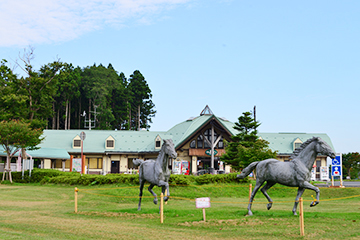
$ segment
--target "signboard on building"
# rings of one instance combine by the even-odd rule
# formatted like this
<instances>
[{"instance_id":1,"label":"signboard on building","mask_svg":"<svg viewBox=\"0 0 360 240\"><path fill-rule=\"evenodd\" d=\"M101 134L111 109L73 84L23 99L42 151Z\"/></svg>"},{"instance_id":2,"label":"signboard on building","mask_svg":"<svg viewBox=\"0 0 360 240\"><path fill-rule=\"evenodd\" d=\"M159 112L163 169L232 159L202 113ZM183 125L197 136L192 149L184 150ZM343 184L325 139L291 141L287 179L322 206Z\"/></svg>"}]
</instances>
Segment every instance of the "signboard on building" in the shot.
<instances>
[{"instance_id":1,"label":"signboard on building","mask_svg":"<svg viewBox=\"0 0 360 240\"><path fill-rule=\"evenodd\" d=\"M211 149L207 149L205 152L205 154L211 156ZM218 151L214 149L214 156L218 154Z\"/></svg>"}]
</instances>

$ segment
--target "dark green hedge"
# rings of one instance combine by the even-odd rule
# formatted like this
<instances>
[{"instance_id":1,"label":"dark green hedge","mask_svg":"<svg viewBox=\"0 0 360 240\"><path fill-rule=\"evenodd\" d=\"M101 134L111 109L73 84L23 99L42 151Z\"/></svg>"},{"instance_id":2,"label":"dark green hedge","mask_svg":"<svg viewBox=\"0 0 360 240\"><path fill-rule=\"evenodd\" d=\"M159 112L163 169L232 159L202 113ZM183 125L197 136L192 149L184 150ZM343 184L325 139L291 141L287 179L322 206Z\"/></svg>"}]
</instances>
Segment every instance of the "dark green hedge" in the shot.
<instances>
[{"instance_id":1,"label":"dark green hedge","mask_svg":"<svg viewBox=\"0 0 360 240\"><path fill-rule=\"evenodd\" d=\"M25 171L24 175L24 179L22 179L22 172L12 172L13 182L22 183L40 183L44 184L49 183L59 184L80 185L91 185L114 184L118 183L133 184L139 184L139 175L135 174L117 174L97 175L82 175L78 173L64 172L56 170L48 169L34 169L31 174L31 178L29 178L29 171ZM199 176L175 175L171 175L169 180L169 184L174 185L189 185L194 183L202 185L202 184L217 183L245 183L249 182L248 178L242 179L241 180L236 178L237 173L233 173L229 174L225 174L213 175L207 174ZM2 173L0 173L0 179L2 179Z\"/></svg>"},{"instance_id":2,"label":"dark green hedge","mask_svg":"<svg viewBox=\"0 0 360 240\"><path fill-rule=\"evenodd\" d=\"M218 183L248 183L249 181L249 179L247 177L243 179L239 179L236 177L238 173L231 173L229 174L218 174L216 175L206 174L199 176L195 177L195 179L194 179L197 184L201 184Z\"/></svg>"},{"instance_id":3,"label":"dark green hedge","mask_svg":"<svg viewBox=\"0 0 360 240\"><path fill-rule=\"evenodd\" d=\"M38 169L36 168L31 171L31 180L29 177L29 171L24 171L24 180L22 177L22 172L11 172L13 182L22 183L27 183L31 182L33 183L37 183L41 181L45 178L45 179L49 179L53 177L64 175L73 175L77 173L62 172L57 170L49 169ZM0 181L2 178L3 173L0 173Z\"/></svg>"}]
</instances>

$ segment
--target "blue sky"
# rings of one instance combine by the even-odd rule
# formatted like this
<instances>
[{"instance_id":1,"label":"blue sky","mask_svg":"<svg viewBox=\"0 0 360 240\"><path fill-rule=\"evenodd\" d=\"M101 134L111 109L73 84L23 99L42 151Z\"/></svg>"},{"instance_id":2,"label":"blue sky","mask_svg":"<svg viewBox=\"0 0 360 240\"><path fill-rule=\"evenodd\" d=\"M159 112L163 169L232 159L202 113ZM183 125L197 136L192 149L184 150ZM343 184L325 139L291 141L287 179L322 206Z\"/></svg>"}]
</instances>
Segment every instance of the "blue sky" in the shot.
<instances>
[{"instance_id":1,"label":"blue sky","mask_svg":"<svg viewBox=\"0 0 360 240\"><path fill-rule=\"evenodd\" d=\"M165 131L190 117L198 116L207 104L217 116L236 122L241 113L257 108L257 119L262 123L259 132L290 132L327 133L331 138L336 151L344 153L360 151L359 107L360 45L360 1L286 1L194 0L77 0L69 1L51 0L47 1L35 0L1 0L0 5L0 58L7 59L12 66L24 49L30 45L36 49L33 64L36 69L59 58L63 61L82 67L100 63L107 66L110 62L117 71L124 72L127 77L135 70L139 70L145 77L152 91L157 113L151 125L151 130ZM17 68L17 73L22 74L21 69Z\"/></svg>"}]
</instances>

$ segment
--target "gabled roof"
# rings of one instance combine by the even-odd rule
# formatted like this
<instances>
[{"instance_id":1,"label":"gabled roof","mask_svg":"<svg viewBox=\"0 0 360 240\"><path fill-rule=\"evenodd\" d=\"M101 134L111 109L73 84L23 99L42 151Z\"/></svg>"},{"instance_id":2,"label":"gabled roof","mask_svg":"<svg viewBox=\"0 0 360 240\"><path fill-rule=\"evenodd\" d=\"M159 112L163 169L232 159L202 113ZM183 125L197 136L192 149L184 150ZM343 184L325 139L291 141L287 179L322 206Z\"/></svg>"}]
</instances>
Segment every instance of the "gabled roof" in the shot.
<instances>
[{"instance_id":1,"label":"gabled roof","mask_svg":"<svg viewBox=\"0 0 360 240\"><path fill-rule=\"evenodd\" d=\"M323 133L285 133L279 132L281 133L258 133L259 136L270 143L269 145L270 149L279 151L278 152L278 154L284 154L288 155L293 153L293 142L298 138L303 142L313 137L319 137L323 140L334 150L335 150L331 141L331 140L327 134Z\"/></svg>"},{"instance_id":2,"label":"gabled roof","mask_svg":"<svg viewBox=\"0 0 360 240\"><path fill-rule=\"evenodd\" d=\"M230 135L232 135L236 133L232 126L234 125L234 124L226 120L219 118L214 115L203 115L195 118L191 118L184 122L180 123L176 125L167 132L169 134L173 136L173 140L176 148L180 147L181 146L191 137L198 131L202 128L212 120L216 121L226 132Z\"/></svg>"},{"instance_id":3,"label":"gabled roof","mask_svg":"<svg viewBox=\"0 0 360 240\"><path fill-rule=\"evenodd\" d=\"M141 152L156 152L154 142L157 135L158 135L163 139L173 138L165 132L136 131L97 130L44 130L44 134L45 140L39 145L41 148L53 146L64 149L69 152L74 153L81 153L81 148L73 148L73 139L82 132L86 133L86 137L83 143L83 151L89 153L120 152L124 153ZM114 149L106 149L105 144L105 140L110 136L114 137L115 143Z\"/></svg>"}]
</instances>

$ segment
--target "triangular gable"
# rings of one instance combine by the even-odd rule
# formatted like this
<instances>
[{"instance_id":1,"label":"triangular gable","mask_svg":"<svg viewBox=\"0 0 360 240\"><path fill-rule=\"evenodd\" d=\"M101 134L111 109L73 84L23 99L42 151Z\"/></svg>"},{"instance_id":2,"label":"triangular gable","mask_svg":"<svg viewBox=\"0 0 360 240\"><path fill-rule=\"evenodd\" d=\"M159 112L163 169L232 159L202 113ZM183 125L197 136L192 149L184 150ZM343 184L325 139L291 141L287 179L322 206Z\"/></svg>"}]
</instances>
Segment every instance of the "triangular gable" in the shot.
<instances>
[{"instance_id":1,"label":"triangular gable","mask_svg":"<svg viewBox=\"0 0 360 240\"><path fill-rule=\"evenodd\" d=\"M233 134L229 130L223 123L224 120L222 120L217 117L213 115L211 116L202 116L197 118L193 120L193 124L187 125L188 128L187 128L182 137L176 144L176 149L180 148L189 141L201 131L205 129L207 125L211 125L212 120L215 127L228 136L232 136Z\"/></svg>"},{"instance_id":2,"label":"triangular gable","mask_svg":"<svg viewBox=\"0 0 360 240\"><path fill-rule=\"evenodd\" d=\"M207 104L200 114L200 116L207 115L213 115L213 113L209 107Z\"/></svg>"}]
</instances>

